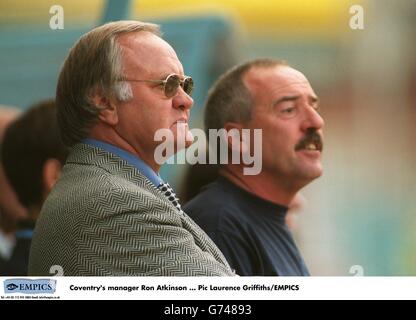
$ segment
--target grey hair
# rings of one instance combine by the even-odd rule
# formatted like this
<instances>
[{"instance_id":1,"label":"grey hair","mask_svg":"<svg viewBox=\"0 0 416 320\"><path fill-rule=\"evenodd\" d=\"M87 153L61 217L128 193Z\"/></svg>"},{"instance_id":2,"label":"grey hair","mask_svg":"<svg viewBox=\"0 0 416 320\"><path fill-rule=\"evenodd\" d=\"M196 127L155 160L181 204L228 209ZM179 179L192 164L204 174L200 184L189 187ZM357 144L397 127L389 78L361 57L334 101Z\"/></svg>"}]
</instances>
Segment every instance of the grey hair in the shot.
<instances>
[{"instance_id":1,"label":"grey hair","mask_svg":"<svg viewBox=\"0 0 416 320\"><path fill-rule=\"evenodd\" d=\"M262 58L249 61L229 69L226 73L221 76L209 91L207 101L205 105L204 120L205 130L214 129L218 130L224 127L227 122L233 122L242 123L250 120L254 103L253 98L249 90L245 85L243 81L243 77L251 68L271 68L277 66L288 66L286 61L275 59Z\"/></svg>"},{"instance_id":2,"label":"grey hair","mask_svg":"<svg viewBox=\"0 0 416 320\"><path fill-rule=\"evenodd\" d=\"M92 98L97 92L104 97L121 101L127 101L133 98L130 84L124 81L120 81L123 77L122 49L117 41L117 37L122 34L145 31L161 36L158 25L136 21L118 21L105 24L94 29L82 36L71 49L60 72L56 92L57 118L63 142L68 146L72 146L86 138L94 124L98 122L98 116L103 107L95 105Z\"/></svg>"}]
</instances>

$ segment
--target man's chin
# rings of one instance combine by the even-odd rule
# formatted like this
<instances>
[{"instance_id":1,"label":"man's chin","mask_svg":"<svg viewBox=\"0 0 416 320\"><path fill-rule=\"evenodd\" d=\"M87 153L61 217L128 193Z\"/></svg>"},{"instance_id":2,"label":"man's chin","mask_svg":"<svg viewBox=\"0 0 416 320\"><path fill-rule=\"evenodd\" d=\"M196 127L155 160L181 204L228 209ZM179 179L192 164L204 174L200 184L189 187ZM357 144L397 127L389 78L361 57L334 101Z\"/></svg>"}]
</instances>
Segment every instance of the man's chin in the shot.
<instances>
[{"instance_id":1,"label":"man's chin","mask_svg":"<svg viewBox=\"0 0 416 320\"><path fill-rule=\"evenodd\" d=\"M301 172L305 179L309 180L310 182L320 177L323 173L323 169L321 164L320 162L318 163L305 165L301 168L298 170Z\"/></svg>"},{"instance_id":2,"label":"man's chin","mask_svg":"<svg viewBox=\"0 0 416 320\"><path fill-rule=\"evenodd\" d=\"M194 140L190 141L188 141L182 142L184 141L177 143L179 142L175 141L174 149L175 153L180 152L178 151L184 150L190 147L194 142Z\"/></svg>"},{"instance_id":3,"label":"man's chin","mask_svg":"<svg viewBox=\"0 0 416 320\"><path fill-rule=\"evenodd\" d=\"M192 139L193 140L189 140L185 141L185 148L189 148L195 141Z\"/></svg>"},{"instance_id":4,"label":"man's chin","mask_svg":"<svg viewBox=\"0 0 416 320\"><path fill-rule=\"evenodd\" d=\"M312 180L316 179L322 176L323 172L322 167L320 166L316 166L318 167L312 168L309 170L309 175Z\"/></svg>"},{"instance_id":5,"label":"man's chin","mask_svg":"<svg viewBox=\"0 0 416 320\"><path fill-rule=\"evenodd\" d=\"M177 132L173 131L174 139L174 147L176 152L180 151L189 147L194 143L194 136L187 127L182 130L178 130Z\"/></svg>"}]
</instances>

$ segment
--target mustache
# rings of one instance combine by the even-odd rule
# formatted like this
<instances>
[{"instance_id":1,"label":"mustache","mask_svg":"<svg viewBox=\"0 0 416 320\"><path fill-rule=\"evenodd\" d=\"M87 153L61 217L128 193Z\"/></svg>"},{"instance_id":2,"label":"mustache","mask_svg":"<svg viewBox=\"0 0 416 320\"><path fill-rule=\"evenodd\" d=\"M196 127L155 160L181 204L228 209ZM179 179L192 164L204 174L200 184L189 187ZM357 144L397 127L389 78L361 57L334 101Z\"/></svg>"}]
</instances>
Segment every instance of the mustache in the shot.
<instances>
[{"instance_id":1,"label":"mustache","mask_svg":"<svg viewBox=\"0 0 416 320\"><path fill-rule=\"evenodd\" d=\"M307 148L306 147L306 146L312 143L316 145L318 150L322 151L323 145L323 141L322 137L320 133L318 133L316 129L309 129L306 134L304 138L303 138L296 144L295 149L296 151Z\"/></svg>"}]
</instances>

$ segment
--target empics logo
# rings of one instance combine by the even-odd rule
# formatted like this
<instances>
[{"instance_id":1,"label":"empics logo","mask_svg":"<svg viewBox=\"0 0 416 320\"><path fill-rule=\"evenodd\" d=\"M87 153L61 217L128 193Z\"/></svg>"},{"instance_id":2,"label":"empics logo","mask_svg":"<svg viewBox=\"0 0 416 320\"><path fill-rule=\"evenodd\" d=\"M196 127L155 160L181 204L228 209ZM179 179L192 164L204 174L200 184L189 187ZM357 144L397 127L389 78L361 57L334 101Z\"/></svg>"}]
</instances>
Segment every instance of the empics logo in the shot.
<instances>
[{"instance_id":1,"label":"empics logo","mask_svg":"<svg viewBox=\"0 0 416 320\"><path fill-rule=\"evenodd\" d=\"M38 279L34 280L28 279L9 279L4 281L4 292L7 293L18 293L16 292L31 294L49 293L52 294L55 292L56 286L56 280L46 279Z\"/></svg>"},{"instance_id":2,"label":"empics logo","mask_svg":"<svg viewBox=\"0 0 416 320\"><path fill-rule=\"evenodd\" d=\"M6 288L11 291L15 290L15 289L19 287L15 284L13 283L11 283L7 285Z\"/></svg>"}]
</instances>

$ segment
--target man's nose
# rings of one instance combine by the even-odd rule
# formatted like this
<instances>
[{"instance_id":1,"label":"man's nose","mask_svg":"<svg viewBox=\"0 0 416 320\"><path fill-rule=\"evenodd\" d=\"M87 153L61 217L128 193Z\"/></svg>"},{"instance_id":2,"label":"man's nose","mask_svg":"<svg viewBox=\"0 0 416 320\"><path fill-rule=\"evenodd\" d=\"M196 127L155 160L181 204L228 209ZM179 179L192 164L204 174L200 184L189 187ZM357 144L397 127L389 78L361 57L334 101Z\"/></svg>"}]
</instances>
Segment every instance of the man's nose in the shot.
<instances>
[{"instance_id":1,"label":"man's nose","mask_svg":"<svg viewBox=\"0 0 416 320\"><path fill-rule=\"evenodd\" d=\"M193 100L191 96L189 95L180 87L176 95L173 99L173 107L179 109L185 110L189 110L193 105Z\"/></svg>"},{"instance_id":2,"label":"man's nose","mask_svg":"<svg viewBox=\"0 0 416 320\"><path fill-rule=\"evenodd\" d=\"M306 108L305 115L304 119L302 123L302 129L305 131L312 128L316 130L320 130L324 127L325 123L323 119L316 109L310 106L308 106L304 108Z\"/></svg>"}]
</instances>

